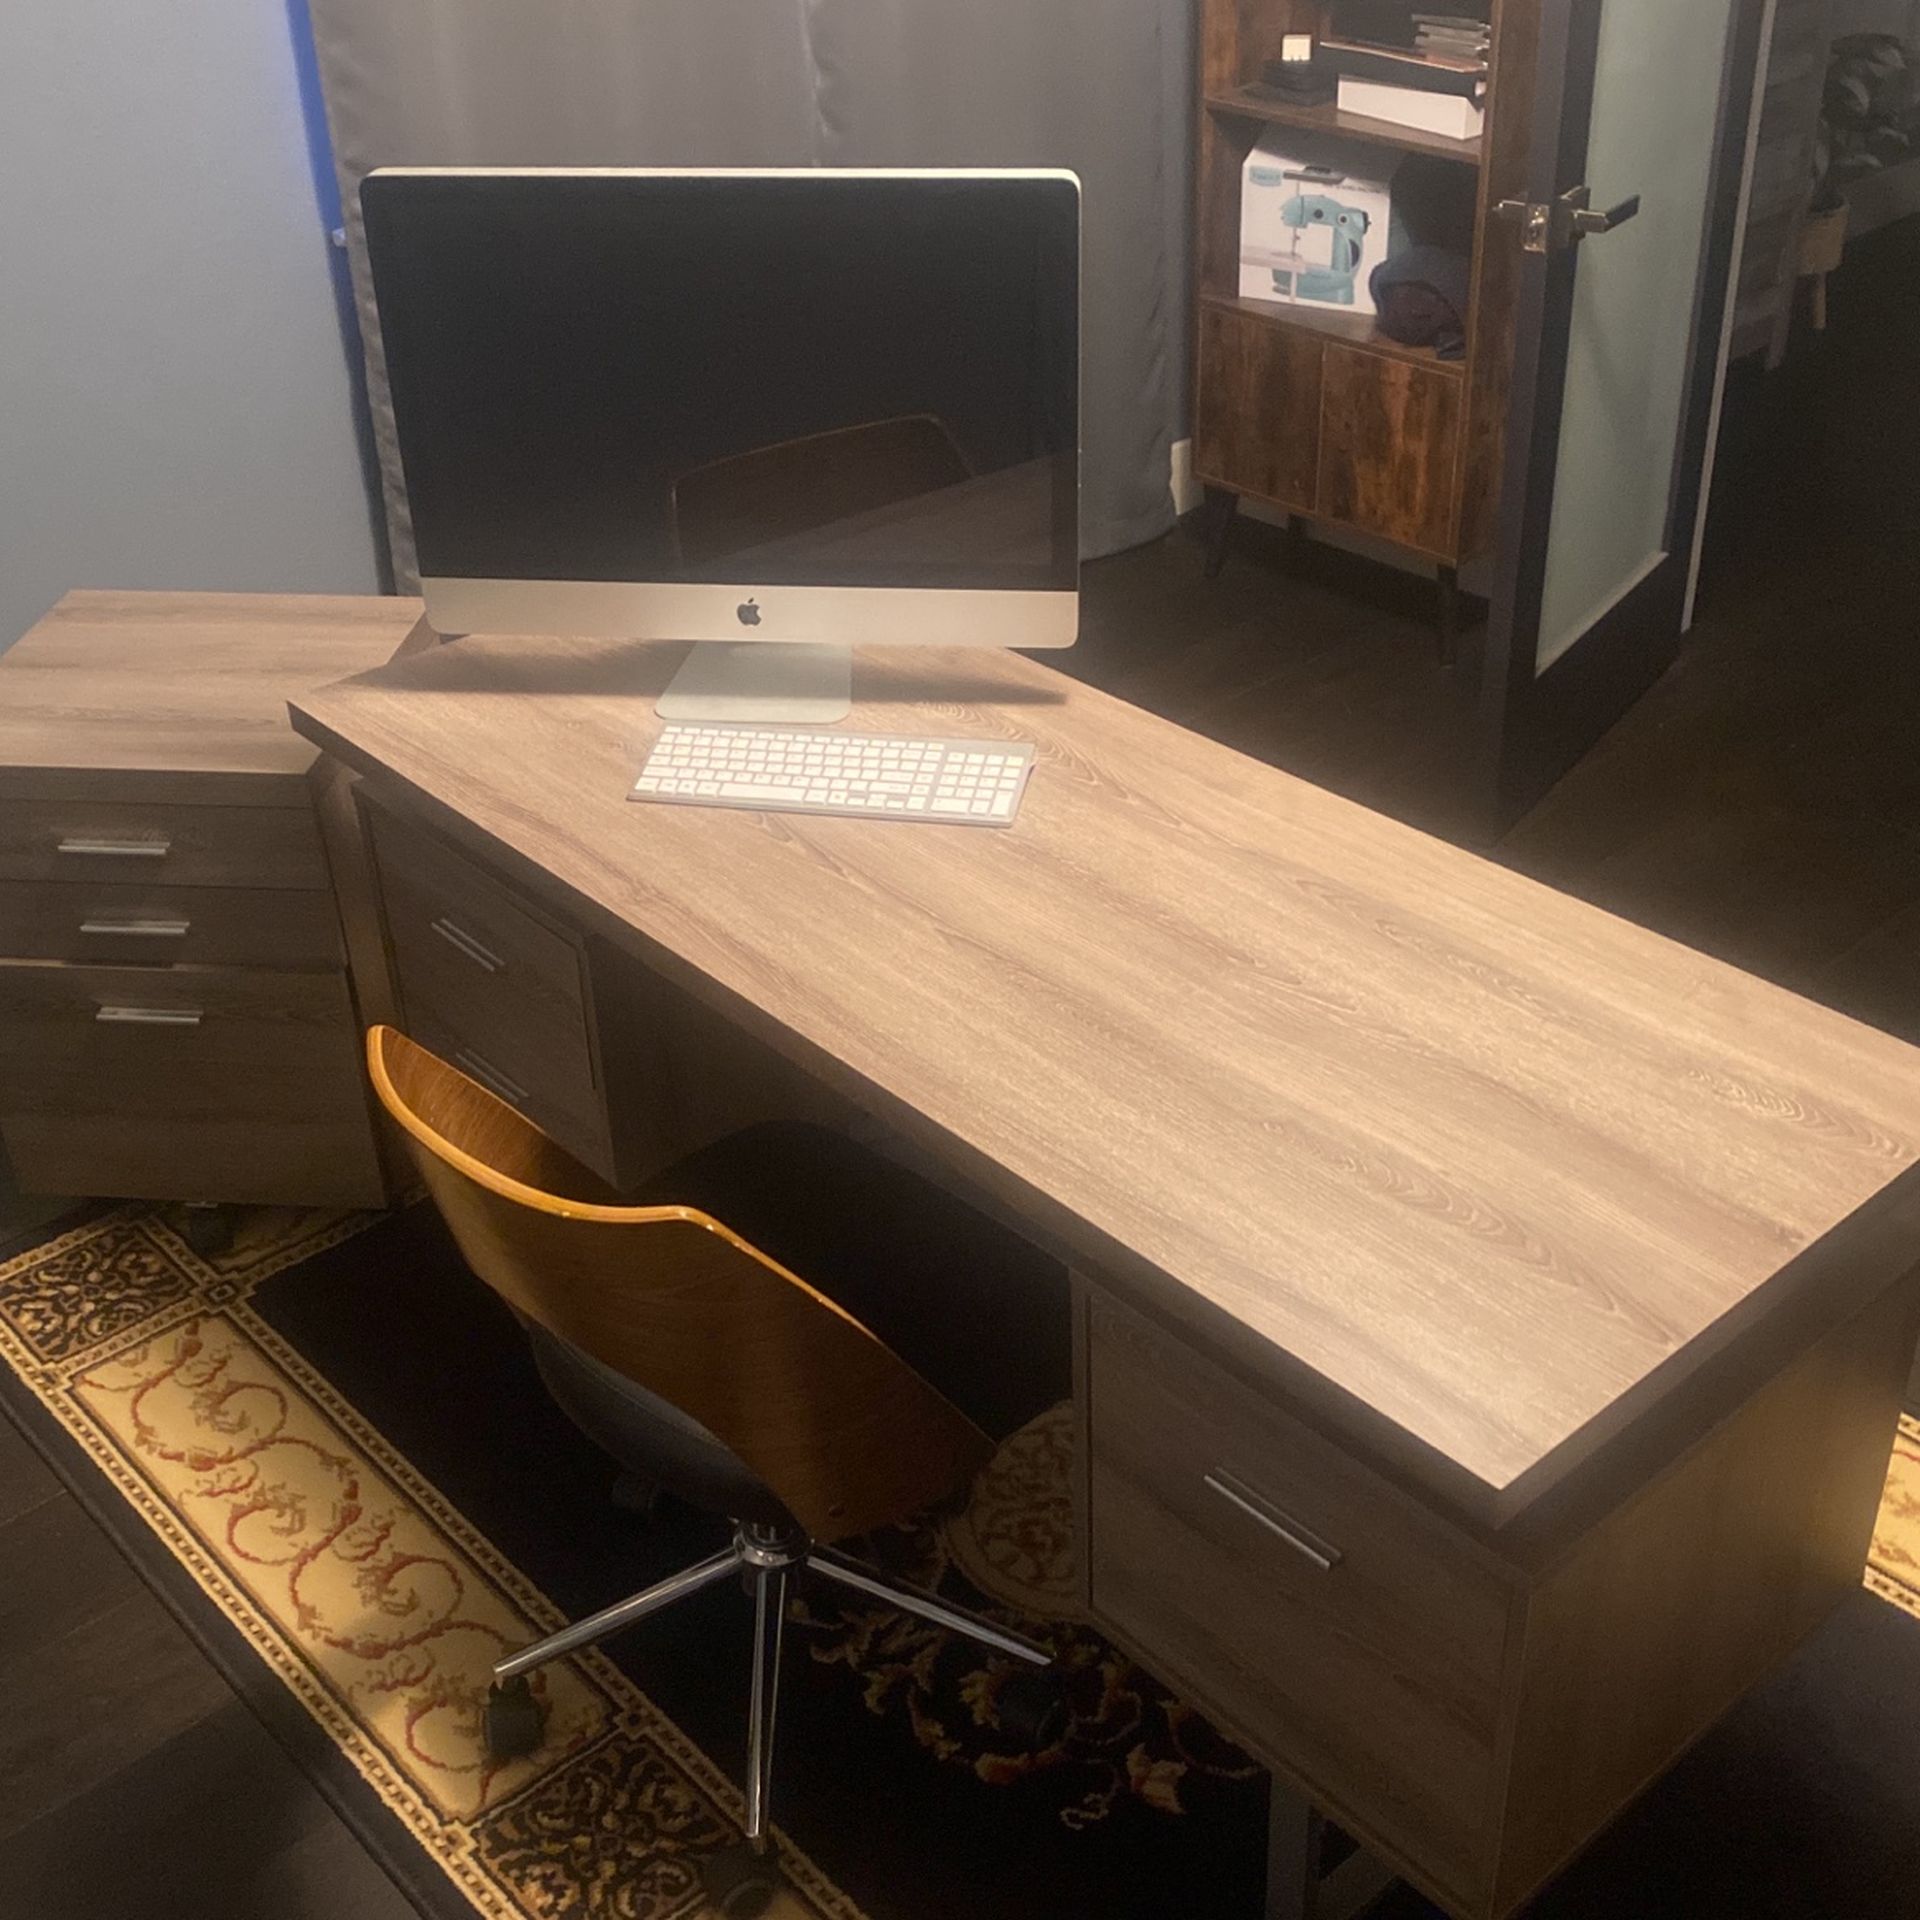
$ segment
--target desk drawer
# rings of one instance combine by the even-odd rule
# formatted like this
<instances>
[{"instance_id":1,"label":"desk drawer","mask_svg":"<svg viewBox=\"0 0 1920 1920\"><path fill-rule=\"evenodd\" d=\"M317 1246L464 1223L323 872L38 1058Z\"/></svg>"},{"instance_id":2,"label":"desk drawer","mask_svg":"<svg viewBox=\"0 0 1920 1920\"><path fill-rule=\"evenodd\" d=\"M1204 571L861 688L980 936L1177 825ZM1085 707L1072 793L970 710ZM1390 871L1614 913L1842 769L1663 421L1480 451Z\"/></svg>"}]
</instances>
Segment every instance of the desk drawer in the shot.
<instances>
[{"instance_id":1,"label":"desk drawer","mask_svg":"<svg viewBox=\"0 0 1920 1920\"><path fill-rule=\"evenodd\" d=\"M604 1171L608 1158L607 1129L593 1039L582 948L521 904L504 885L433 837L369 802L368 813L396 987L406 1027L415 1038L515 1105L577 1155Z\"/></svg>"},{"instance_id":2,"label":"desk drawer","mask_svg":"<svg viewBox=\"0 0 1920 1920\"><path fill-rule=\"evenodd\" d=\"M325 1114L364 1114L355 1023L344 975L203 967L116 967L0 962L0 1112L148 1120L278 1120Z\"/></svg>"},{"instance_id":3,"label":"desk drawer","mask_svg":"<svg viewBox=\"0 0 1920 1920\"><path fill-rule=\"evenodd\" d=\"M1091 1599L1098 1614L1272 1760L1291 1771L1331 1815L1366 1808L1373 1834L1445 1889L1474 1889L1483 1876L1510 1591L1503 1578L1444 1523L1132 1311L1094 1295L1089 1307Z\"/></svg>"},{"instance_id":4,"label":"desk drawer","mask_svg":"<svg viewBox=\"0 0 1920 1920\"><path fill-rule=\"evenodd\" d=\"M327 892L293 889L216 888L104 882L0 882L0 958L119 963L218 965L338 969L342 963L341 938L334 901Z\"/></svg>"},{"instance_id":5,"label":"desk drawer","mask_svg":"<svg viewBox=\"0 0 1920 1920\"><path fill-rule=\"evenodd\" d=\"M9 799L0 800L0 880L153 883L200 886L327 889L329 876L315 819L305 807L189 806L104 800Z\"/></svg>"},{"instance_id":6,"label":"desk drawer","mask_svg":"<svg viewBox=\"0 0 1920 1920\"><path fill-rule=\"evenodd\" d=\"M0 963L0 1128L19 1183L26 1191L321 1206L382 1205L385 1189L361 1078L357 1032L344 974L192 967L122 968Z\"/></svg>"}]
</instances>

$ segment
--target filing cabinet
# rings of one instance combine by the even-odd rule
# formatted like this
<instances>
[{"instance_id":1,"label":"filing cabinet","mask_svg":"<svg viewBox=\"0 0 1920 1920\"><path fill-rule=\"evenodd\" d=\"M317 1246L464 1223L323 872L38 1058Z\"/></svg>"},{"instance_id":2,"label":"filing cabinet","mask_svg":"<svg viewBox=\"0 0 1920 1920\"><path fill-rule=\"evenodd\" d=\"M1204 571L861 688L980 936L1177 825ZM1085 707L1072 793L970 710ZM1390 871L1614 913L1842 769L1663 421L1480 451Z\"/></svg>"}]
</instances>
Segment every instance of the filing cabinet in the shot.
<instances>
[{"instance_id":1,"label":"filing cabinet","mask_svg":"<svg viewBox=\"0 0 1920 1920\"><path fill-rule=\"evenodd\" d=\"M386 598L74 593L0 659L0 1126L17 1183L32 1192L308 1205L381 1204L389 1192L361 1061L358 1016L310 773L316 755L286 724L287 697L388 660L416 628L417 605Z\"/></svg>"}]
</instances>

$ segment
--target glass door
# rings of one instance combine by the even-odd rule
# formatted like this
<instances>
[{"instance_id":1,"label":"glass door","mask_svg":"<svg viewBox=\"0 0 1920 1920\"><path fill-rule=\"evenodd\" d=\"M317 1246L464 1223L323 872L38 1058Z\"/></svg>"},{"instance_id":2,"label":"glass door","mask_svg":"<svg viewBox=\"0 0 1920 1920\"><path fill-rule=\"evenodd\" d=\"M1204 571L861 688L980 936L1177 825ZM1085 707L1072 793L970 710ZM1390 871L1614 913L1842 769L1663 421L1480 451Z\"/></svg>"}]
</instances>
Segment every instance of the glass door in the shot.
<instances>
[{"instance_id":1,"label":"glass door","mask_svg":"<svg viewBox=\"0 0 1920 1920\"><path fill-rule=\"evenodd\" d=\"M1542 48L1528 195L1502 204L1493 244L1519 246L1523 259L1485 710L1493 784L1502 821L1531 805L1668 666L1679 648L1733 260L1763 0L1541 0Z\"/></svg>"}]
</instances>

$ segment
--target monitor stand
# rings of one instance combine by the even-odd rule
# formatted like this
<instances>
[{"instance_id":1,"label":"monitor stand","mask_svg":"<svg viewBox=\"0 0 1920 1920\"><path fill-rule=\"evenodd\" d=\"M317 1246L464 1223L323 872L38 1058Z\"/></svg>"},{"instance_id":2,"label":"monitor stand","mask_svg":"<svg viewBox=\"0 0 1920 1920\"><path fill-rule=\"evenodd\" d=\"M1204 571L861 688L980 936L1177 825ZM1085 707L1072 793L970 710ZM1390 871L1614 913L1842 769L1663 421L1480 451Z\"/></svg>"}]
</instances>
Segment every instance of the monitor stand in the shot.
<instances>
[{"instance_id":1,"label":"monitor stand","mask_svg":"<svg viewBox=\"0 0 1920 1920\"><path fill-rule=\"evenodd\" d=\"M851 650L846 647L814 643L752 642L697 642L659 699L655 710L666 720L750 724L829 724L846 718L851 710Z\"/></svg>"}]
</instances>

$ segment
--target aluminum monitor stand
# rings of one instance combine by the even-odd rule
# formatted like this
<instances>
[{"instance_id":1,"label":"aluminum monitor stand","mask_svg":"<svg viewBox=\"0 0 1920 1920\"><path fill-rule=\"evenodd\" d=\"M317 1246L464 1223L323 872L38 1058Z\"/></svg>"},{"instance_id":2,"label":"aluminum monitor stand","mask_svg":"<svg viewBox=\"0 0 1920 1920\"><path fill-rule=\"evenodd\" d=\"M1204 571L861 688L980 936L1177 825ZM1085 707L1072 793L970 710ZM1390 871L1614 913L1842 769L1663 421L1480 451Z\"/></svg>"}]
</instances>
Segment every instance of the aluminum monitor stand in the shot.
<instances>
[{"instance_id":1,"label":"aluminum monitor stand","mask_svg":"<svg viewBox=\"0 0 1920 1920\"><path fill-rule=\"evenodd\" d=\"M745 724L833 724L851 713L851 649L843 646L798 642L704 642L691 645L687 658L657 701L656 711L666 720Z\"/></svg>"}]
</instances>

